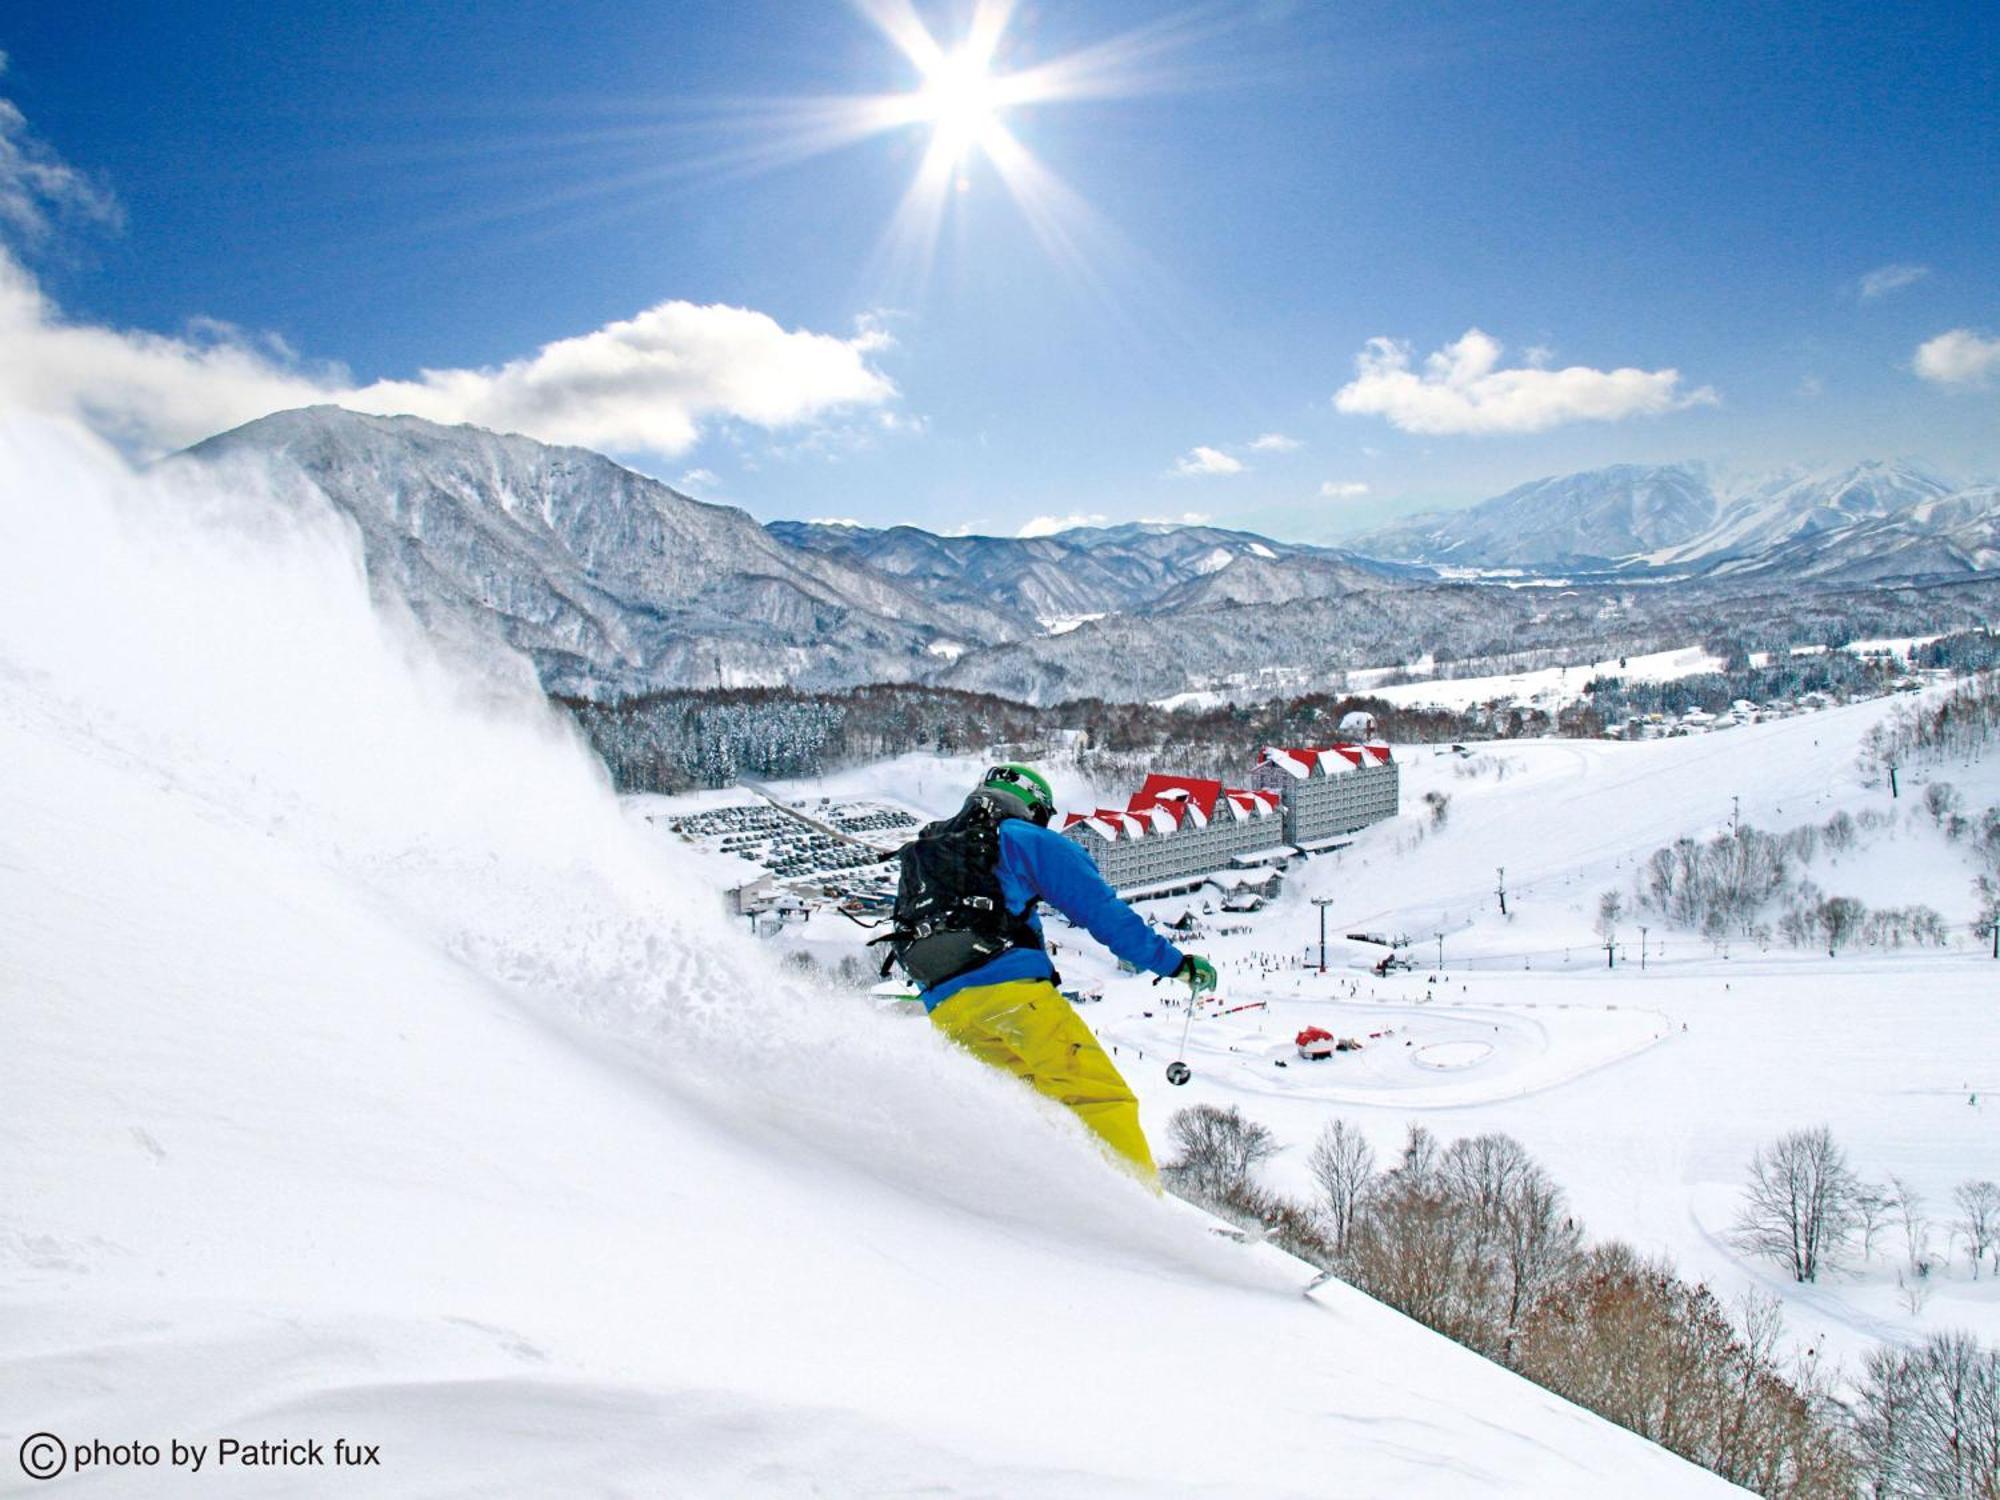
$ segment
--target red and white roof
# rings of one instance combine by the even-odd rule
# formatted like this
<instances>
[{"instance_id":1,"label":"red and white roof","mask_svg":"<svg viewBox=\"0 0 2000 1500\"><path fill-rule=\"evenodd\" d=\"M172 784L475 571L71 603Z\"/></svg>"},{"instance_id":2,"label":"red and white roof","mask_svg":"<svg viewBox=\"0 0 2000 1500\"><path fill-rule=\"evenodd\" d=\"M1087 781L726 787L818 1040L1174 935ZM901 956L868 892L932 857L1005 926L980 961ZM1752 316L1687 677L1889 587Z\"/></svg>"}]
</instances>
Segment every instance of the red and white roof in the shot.
<instances>
[{"instance_id":1,"label":"red and white roof","mask_svg":"<svg viewBox=\"0 0 2000 1500\"><path fill-rule=\"evenodd\" d=\"M1338 742L1328 746L1290 748L1266 747L1259 753L1258 764L1273 766L1296 779L1303 779L1315 773L1328 776L1389 764L1393 758L1387 743L1373 742L1362 744Z\"/></svg>"},{"instance_id":2,"label":"red and white roof","mask_svg":"<svg viewBox=\"0 0 2000 1500\"><path fill-rule=\"evenodd\" d=\"M1219 781L1192 777L1151 775L1124 810L1099 809L1088 813L1068 813L1060 824L1065 833L1080 824L1109 841L1172 834L1181 828L1206 828L1213 817L1227 817L1239 822L1250 818L1274 816L1281 804L1276 793L1227 788Z\"/></svg>"},{"instance_id":3,"label":"red and white roof","mask_svg":"<svg viewBox=\"0 0 2000 1500\"><path fill-rule=\"evenodd\" d=\"M1280 800L1276 792L1230 789L1224 793L1225 800L1231 814L1239 821L1254 817L1274 816L1279 810Z\"/></svg>"},{"instance_id":4,"label":"red and white roof","mask_svg":"<svg viewBox=\"0 0 2000 1500\"><path fill-rule=\"evenodd\" d=\"M1155 808L1170 808L1173 812L1177 823L1191 820L1195 826L1205 826L1214 814L1217 802L1225 790L1219 780L1186 776L1154 773L1148 776L1140 788L1129 801L1128 808L1135 812Z\"/></svg>"},{"instance_id":5,"label":"red and white roof","mask_svg":"<svg viewBox=\"0 0 2000 1500\"><path fill-rule=\"evenodd\" d=\"M1123 810L1098 809L1090 813L1073 813L1066 815L1063 824L1064 832L1080 823L1107 841L1114 841L1121 837L1136 838L1143 836L1147 826L1139 816Z\"/></svg>"}]
</instances>

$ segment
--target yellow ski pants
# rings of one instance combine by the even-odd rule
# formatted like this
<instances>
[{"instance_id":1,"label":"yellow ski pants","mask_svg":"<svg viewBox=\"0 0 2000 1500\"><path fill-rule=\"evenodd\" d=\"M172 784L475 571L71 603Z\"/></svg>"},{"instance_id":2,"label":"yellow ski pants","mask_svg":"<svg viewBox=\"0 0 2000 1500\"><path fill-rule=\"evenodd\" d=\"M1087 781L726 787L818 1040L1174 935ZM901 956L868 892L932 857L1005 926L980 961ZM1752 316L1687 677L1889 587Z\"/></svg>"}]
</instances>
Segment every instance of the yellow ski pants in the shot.
<instances>
[{"instance_id":1,"label":"yellow ski pants","mask_svg":"<svg viewBox=\"0 0 2000 1500\"><path fill-rule=\"evenodd\" d=\"M1155 1165L1140 1124L1136 1097L1093 1035L1066 999L1047 980L1023 980L968 988L955 993L930 1013L933 1025L976 1056L1023 1079L1038 1092L1068 1107L1109 1149L1149 1185L1158 1183Z\"/></svg>"}]
</instances>

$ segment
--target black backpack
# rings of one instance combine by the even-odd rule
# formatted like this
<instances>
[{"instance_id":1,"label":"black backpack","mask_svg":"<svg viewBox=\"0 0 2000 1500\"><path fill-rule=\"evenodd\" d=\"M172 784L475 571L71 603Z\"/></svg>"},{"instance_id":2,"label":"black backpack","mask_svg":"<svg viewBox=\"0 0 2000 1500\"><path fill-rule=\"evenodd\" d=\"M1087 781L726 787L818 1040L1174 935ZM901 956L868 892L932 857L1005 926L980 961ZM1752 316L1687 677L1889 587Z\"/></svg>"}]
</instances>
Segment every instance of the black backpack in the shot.
<instances>
[{"instance_id":1,"label":"black backpack","mask_svg":"<svg viewBox=\"0 0 2000 1500\"><path fill-rule=\"evenodd\" d=\"M890 935L875 941L890 944L880 972L886 977L897 964L920 986L929 988L974 969L1011 948L1042 948L1041 935L1028 921L1034 901L1019 915L1008 913L998 874L1000 851L999 818L985 801L975 797L952 818L927 825L897 853L901 873Z\"/></svg>"}]
</instances>

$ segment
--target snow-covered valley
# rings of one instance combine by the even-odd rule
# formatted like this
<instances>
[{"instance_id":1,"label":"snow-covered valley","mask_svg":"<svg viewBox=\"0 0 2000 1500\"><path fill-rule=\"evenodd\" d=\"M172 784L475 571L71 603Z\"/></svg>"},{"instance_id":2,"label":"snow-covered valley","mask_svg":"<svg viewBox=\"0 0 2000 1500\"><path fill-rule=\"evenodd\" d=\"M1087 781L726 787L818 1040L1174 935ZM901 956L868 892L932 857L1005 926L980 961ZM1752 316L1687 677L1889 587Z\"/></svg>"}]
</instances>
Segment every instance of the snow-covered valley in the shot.
<instances>
[{"instance_id":1,"label":"snow-covered valley","mask_svg":"<svg viewBox=\"0 0 2000 1500\"><path fill-rule=\"evenodd\" d=\"M1180 941L1222 965L1221 995L1193 1022L1186 1053L1195 1078L1179 1089L1163 1077L1187 1021L1145 978L1126 976L1083 934L1058 936L1065 982L1105 992L1085 1014L1128 1067L1153 1138L1188 1104L1233 1105L1276 1132L1284 1148L1263 1175L1302 1201L1313 1196L1307 1148L1332 1118L1362 1127L1382 1160L1393 1160L1412 1121L1446 1139L1501 1129L1551 1167L1592 1237L1624 1239L1733 1297L1753 1289L1785 1300L1793 1345L1853 1374L1871 1347L1959 1326L2000 1338L2000 1278L1975 1275L1950 1230L1955 1185L2000 1174L2000 965L1974 930L1973 865L1922 804L1928 783L1950 781L1972 808L2000 803L2000 762L1937 763L1904 775L1899 800L1856 765L1862 737L1900 705L1881 700L1700 736L1633 743L1554 740L1400 750L1404 816L1360 833L1353 847L1299 866L1277 903L1249 917L1203 909L1199 895L1148 904L1163 924L1191 914L1198 930ZM1706 841L1740 822L1777 833L1845 813L1863 829L1851 850L1819 853L1808 873L1820 888L1876 906L1932 905L1947 922L1946 946L1826 951L1734 937L1715 943L1637 907L1634 878L1651 852L1685 836ZM1897 1229L1811 1287L1728 1243L1751 1153L1784 1132L1827 1123L1865 1179L1906 1178L1925 1199L1936 1262L1914 1311L1896 1282L1907 1258ZM946 810L977 768L974 761L914 758L795 787L801 792L898 797L932 816ZM1292 1040L1308 1024L1364 1042L1361 1051L1302 1061ZM1414 969L1376 975L1385 947L1347 939L1349 932L1407 936ZM1605 890L1625 898L1612 969L1596 921ZM1320 974L1318 898L1328 898L1327 972ZM1449 798L1445 824L1432 827L1425 794ZM1098 790L1058 779L1058 789L1083 806Z\"/></svg>"}]
</instances>

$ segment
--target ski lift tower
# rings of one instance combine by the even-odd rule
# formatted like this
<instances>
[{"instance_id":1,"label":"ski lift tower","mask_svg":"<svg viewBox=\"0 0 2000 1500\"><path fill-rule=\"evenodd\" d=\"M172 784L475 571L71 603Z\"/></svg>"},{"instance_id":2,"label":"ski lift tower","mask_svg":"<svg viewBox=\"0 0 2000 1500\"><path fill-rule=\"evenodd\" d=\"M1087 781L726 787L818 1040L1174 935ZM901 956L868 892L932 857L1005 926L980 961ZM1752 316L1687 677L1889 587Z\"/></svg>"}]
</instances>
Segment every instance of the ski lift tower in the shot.
<instances>
[{"instance_id":1,"label":"ski lift tower","mask_svg":"<svg viewBox=\"0 0 2000 1500\"><path fill-rule=\"evenodd\" d=\"M1320 925L1319 952L1319 973L1325 974L1327 967L1326 941L1326 921L1327 909L1335 899L1330 896L1312 897L1313 904L1319 908Z\"/></svg>"}]
</instances>

